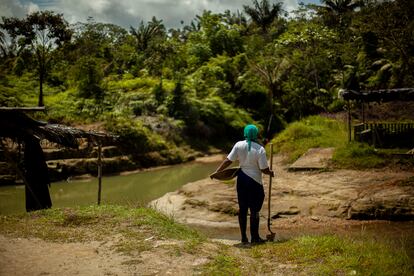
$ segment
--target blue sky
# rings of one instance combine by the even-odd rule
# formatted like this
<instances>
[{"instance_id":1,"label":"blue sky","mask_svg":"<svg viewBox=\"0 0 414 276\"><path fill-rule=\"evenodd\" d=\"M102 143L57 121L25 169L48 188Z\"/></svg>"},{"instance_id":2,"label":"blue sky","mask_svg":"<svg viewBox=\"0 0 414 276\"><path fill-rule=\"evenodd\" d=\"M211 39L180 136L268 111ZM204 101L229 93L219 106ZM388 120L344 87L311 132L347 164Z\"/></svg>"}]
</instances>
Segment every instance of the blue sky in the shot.
<instances>
[{"instance_id":1,"label":"blue sky","mask_svg":"<svg viewBox=\"0 0 414 276\"><path fill-rule=\"evenodd\" d=\"M65 18L69 23L84 22L89 16L93 17L96 21L116 24L128 28L131 26L137 26L141 20L148 21L153 15L162 20L167 27L179 27L182 19L186 25L198 14L201 14L203 10L210 10L214 12L222 12L226 10L236 11L243 10L243 5L252 5L252 0L0 0L0 16L14 17L23 17L28 13L40 10L52 10L58 13L63 13ZM296 8L299 2L319 4L319 0L284 0L284 8L289 11Z\"/></svg>"}]
</instances>

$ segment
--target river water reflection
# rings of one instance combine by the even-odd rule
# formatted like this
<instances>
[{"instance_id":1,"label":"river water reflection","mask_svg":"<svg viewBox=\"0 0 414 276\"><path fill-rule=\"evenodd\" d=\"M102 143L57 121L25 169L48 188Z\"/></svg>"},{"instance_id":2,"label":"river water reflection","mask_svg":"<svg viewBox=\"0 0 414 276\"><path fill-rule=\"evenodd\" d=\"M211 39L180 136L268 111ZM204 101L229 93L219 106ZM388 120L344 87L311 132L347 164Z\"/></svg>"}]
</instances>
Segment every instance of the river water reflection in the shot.
<instances>
[{"instance_id":1,"label":"river water reflection","mask_svg":"<svg viewBox=\"0 0 414 276\"><path fill-rule=\"evenodd\" d=\"M215 162L210 163L193 162L184 164L134 173L126 175L104 177L102 183L102 198L101 202L104 204L114 204L133 205L144 204L165 194L165 193L175 191L183 185L206 177L217 168L219 163ZM94 178L88 181L67 181L52 183L50 188L50 192L52 199L53 207L61 207L84 206L96 204L97 200L98 180ZM0 187L0 214L8 214L25 212L25 203L24 186L7 186L5 187Z\"/></svg>"}]
</instances>

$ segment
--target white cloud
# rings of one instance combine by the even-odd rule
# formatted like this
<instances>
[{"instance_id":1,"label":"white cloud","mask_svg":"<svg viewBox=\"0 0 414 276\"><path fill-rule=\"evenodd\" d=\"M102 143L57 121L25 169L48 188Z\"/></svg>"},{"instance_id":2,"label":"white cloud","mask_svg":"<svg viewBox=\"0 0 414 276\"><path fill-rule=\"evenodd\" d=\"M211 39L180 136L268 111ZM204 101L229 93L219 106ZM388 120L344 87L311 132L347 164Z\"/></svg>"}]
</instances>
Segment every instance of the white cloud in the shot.
<instances>
[{"instance_id":1,"label":"white cloud","mask_svg":"<svg viewBox=\"0 0 414 276\"><path fill-rule=\"evenodd\" d=\"M27 13L29 13L29 14L34 12L39 11L39 6L31 2L27 5Z\"/></svg>"},{"instance_id":2,"label":"white cloud","mask_svg":"<svg viewBox=\"0 0 414 276\"><path fill-rule=\"evenodd\" d=\"M39 10L39 6L33 2L23 3L21 1L17 0L1 0L0 3L0 17L15 17L22 18L26 16L29 13Z\"/></svg>"},{"instance_id":3,"label":"white cloud","mask_svg":"<svg viewBox=\"0 0 414 276\"><path fill-rule=\"evenodd\" d=\"M122 26L128 29L130 25L137 26L141 20L148 21L154 16L163 21L167 28L172 27L180 27L183 20L185 24L189 24L194 18L205 10L210 10L214 12L222 12L226 10L230 10L234 12L243 10L243 5L252 5L252 0L32 0L25 5L20 2L26 0L0 0L0 15L7 16L24 16L28 11L32 11L40 8L52 10L59 13L63 13L66 20L71 23L81 22L85 22L89 16L93 17L97 22L102 22L111 23ZM297 7L298 0L284 0L284 9L289 11Z\"/></svg>"}]
</instances>

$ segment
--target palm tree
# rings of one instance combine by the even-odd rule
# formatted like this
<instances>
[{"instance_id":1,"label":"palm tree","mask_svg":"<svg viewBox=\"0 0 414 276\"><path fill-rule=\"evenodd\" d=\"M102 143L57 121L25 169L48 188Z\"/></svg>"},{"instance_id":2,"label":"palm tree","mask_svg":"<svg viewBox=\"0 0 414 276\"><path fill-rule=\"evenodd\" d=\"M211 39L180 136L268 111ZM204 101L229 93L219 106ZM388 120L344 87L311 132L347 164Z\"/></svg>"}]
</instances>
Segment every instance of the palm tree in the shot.
<instances>
[{"instance_id":1,"label":"palm tree","mask_svg":"<svg viewBox=\"0 0 414 276\"><path fill-rule=\"evenodd\" d=\"M321 3L325 5L323 6L319 6L321 13L333 18L334 24L339 22L339 26L341 26L345 23L343 21L345 16L352 12L357 8L362 6L364 1L360 0L321 0Z\"/></svg>"},{"instance_id":2,"label":"palm tree","mask_svg":"<svg viewBox=\"0 0 414 276\"><path fill-rule=\"evenodd\" d=\"M244 10L251 18L255 24L261 27L263 33L266 34L268 27L272 24L275 19L277 19L282 11L282 1L275 4L270 5L269 0L262 0L259 4L258 0L253 0L254 7L244 5Z\"/></svg>"},{"instance_id":3,"label":"palm tree","mask_svg":"<svg viewBox=\"0 0 414 276\"><path fill-rule=\"evenodd\" d=\"M130 30L131 34L136 38L137 44L137 49L144 52L148 48L150 41L157 37L162 37L166 34L165 27L162 23L162 20L158 20L154 16L151 21L150 20L146 26L141 20L139 27L135 30L131 25Z\"/></svg>"},{"instance_id":4,"label":"palm tree","mask_svg":"<svg viewBox=\"0 0 414 276\"><path fill-rule=\"evenodd\" d=\"M345 14L345 13L354 11L356 8L361 6L362 2L359 0L321 0L321 3L326 5L326 10L331 12L337 15Z\"/></svg>"}]
</instances>

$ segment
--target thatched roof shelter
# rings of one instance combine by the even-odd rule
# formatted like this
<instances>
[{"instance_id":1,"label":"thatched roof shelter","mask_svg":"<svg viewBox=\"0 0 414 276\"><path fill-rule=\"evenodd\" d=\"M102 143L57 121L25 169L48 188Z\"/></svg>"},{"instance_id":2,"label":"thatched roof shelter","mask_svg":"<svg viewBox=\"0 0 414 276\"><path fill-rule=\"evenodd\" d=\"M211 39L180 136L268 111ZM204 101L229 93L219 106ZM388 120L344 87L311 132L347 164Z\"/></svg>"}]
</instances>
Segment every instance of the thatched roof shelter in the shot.
<instances>
[{"instance_id":1,"label":"thatched roof shelter","mask_svg":"<svg viewBox=\"0 0 414 276\"><path fill-rule=\"evenodd\" d=\"M72 127L59 124L51 124L44 122L35 120L26 115L25 112L30 111L41 111L38 109L6 108L0 106L0 137L5 137L15 139L21 139L27 135L32 135L40 139L45 139L51 142L53 142L66 147L76 148L80 145L77 139L82 138L86 138L95 144L102 143L106 141L115 141L116 136L93 131L86 131Z\"/></svg>"},{"instance_id":2,"label":"thatched roof shelter","mask_svg":"<svg viewBox=\"0 0 414 276\"><path fill-rule=\"evenodd\" d=\"M67 126L56 124L51 124L35 120L25 114L27 112L31 112L44 111L44 108L18 108L0 107L0 138L10 138L18 141L24 145L23 168L16 164L16 170L25 183L26 205L26 210L29 211L50 208L52 204L48 188L50 181L48 173L48 169L39 140L45 139L66 147L77 148L79 145L78 138L86 138L99 147L98 157L98 162L100 163L102 143L108 140L115 140L117 137L108 134L91 131L87 131ZM98 204L100 201L101 180L99 179L99 187ZM101 176L101 165L98 164L99 176ZM11 157L10 162L17 163Z\"/></svg>"}]
</instances>

